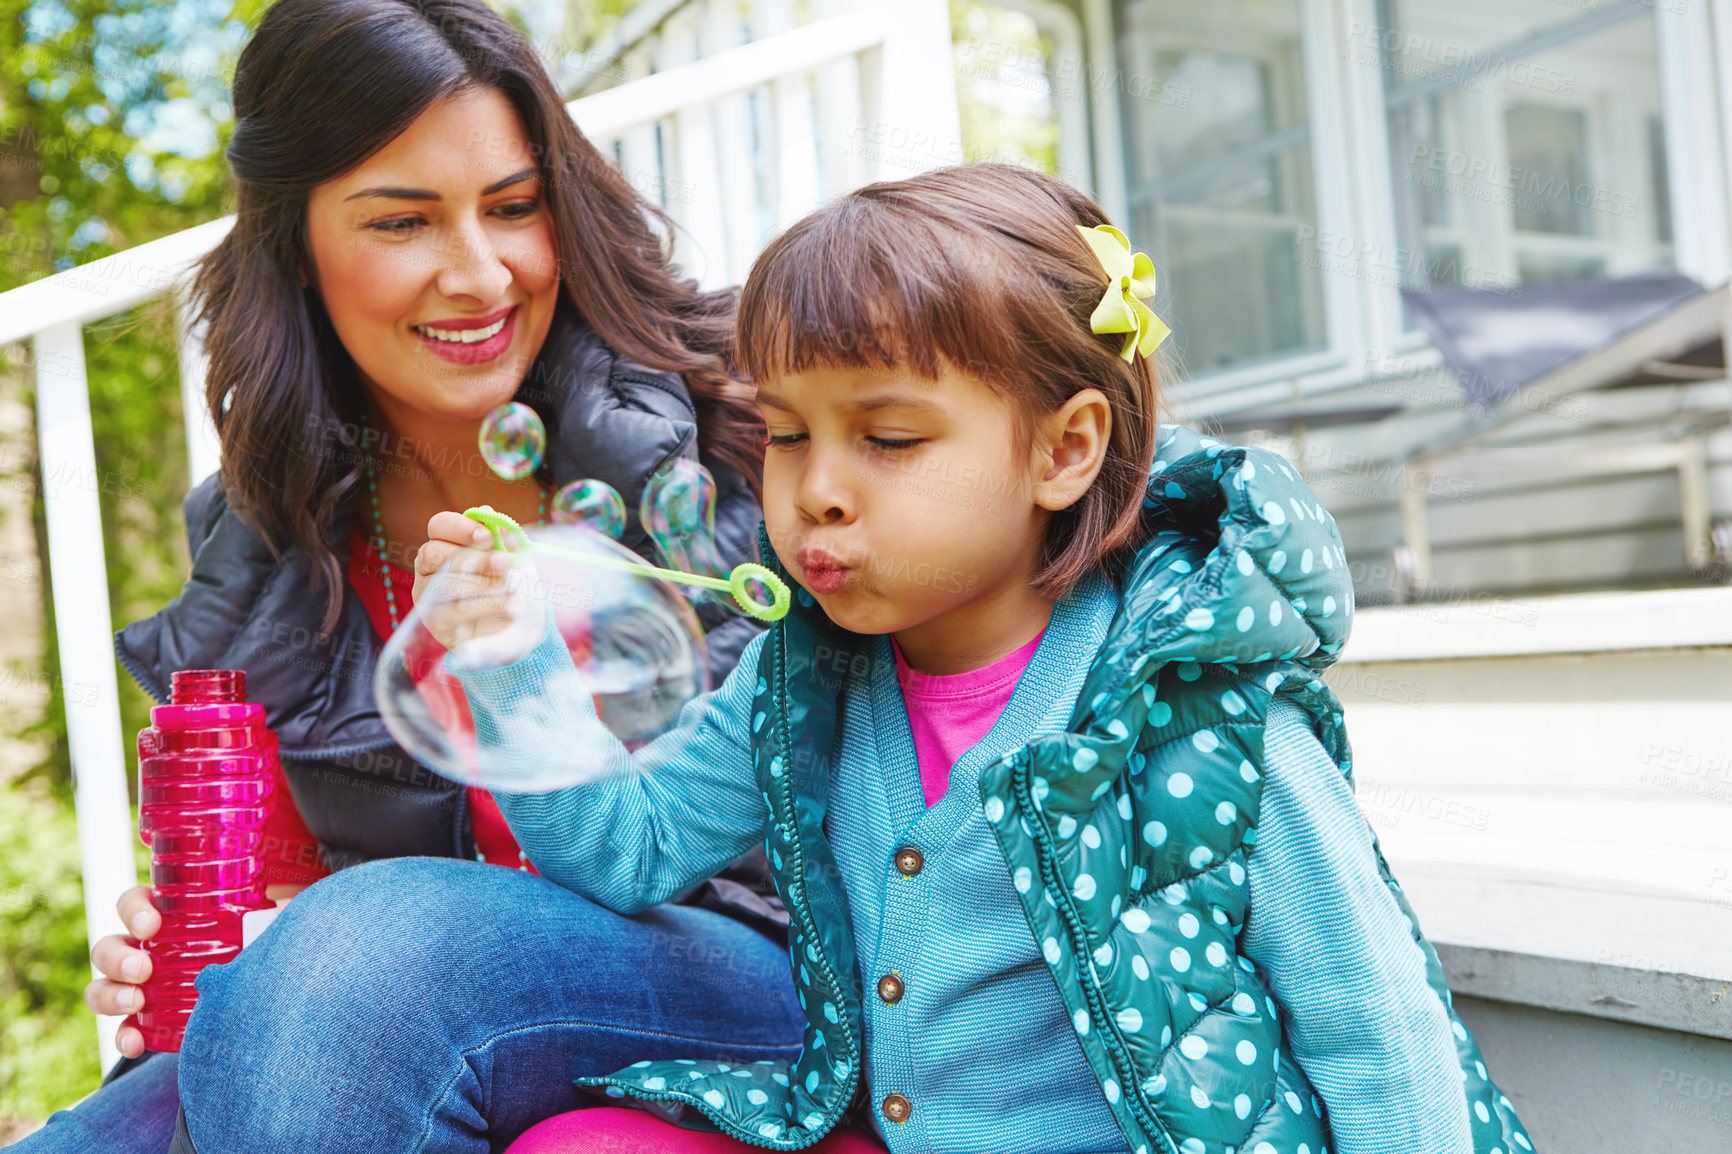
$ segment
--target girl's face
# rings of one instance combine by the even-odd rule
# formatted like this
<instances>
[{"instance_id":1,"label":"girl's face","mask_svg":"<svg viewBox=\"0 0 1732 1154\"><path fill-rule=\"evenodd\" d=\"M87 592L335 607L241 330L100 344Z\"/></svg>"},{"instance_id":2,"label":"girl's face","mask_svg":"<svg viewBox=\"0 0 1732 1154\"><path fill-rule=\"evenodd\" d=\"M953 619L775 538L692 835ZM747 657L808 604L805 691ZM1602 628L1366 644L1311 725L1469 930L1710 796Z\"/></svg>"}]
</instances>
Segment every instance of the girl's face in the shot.
<instances>
[{"instance_id":1,"label":"girl's face","mask_svg":"<svg viewBox=\"0 0 1732 1154\"><path fill-rule=\"evenodd\" d=\"M1034 572L1050 513L1079 499L1098 474L1109 420L1103 394L1085 389L1055 413L1026 422L1033 429L1019 429L1013 402L979 380L949 368L936 380L877 369L825 368L784 375L759 387L757 397L766 421L765 515L772 544L787 569L837 624L855 633L897 633L925 624L972 602L1027 585Z\"/></svg>"},{"instance_id":2,"label":"girl's face","mask_svg":"<svg viewBox=\"0 0 1732 1154\"><path fill-rule=\"evenodd\" d=\"M352 171L312 190L307 211L312 269L307 270L342 342L359 367L376 403L386 409L446 420L475 420L512 398L549 330L560 285L551 227L534 150L513 107L499 90L482 87L459 92L431 106L406 131Z\"/></svg>"}]
</instances>

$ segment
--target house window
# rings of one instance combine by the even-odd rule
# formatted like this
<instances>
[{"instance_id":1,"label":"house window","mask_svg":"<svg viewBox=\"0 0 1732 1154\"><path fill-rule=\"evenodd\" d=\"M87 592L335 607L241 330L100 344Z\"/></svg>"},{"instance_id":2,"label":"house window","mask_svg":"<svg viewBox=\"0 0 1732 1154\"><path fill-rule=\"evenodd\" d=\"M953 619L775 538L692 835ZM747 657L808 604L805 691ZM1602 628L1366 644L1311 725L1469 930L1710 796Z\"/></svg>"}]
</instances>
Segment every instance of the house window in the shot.
<instances>
[{"instance_id":1,"label":"house window","mask_svg":"<svg viewBox=\"0 0 1732 1154\"><path fill-rule=\"evenodd\" d=\"M1191 0L1119 0L1120 85L1132 240L1153 256L1165 290L1156 306L1174 328L1174 346L1188 374L1197 375L1324 347L1326 337L1317 263L1301 259L1303 238L1315 235L1315 200L1298 0L1270 0L1201 4Z\"/></svg>"},{"instance_id":2,"label":"house window","mask_svg":"<svg viewBox=\"0 0 1732 1154\"><path fill-rule=\"evenodd\" d=\"M1403 249L1426 257L1402 263L1408 288L1455 283L1507 292L1522 281L1622 276L1671 266L1671 232L1653 8L1638 4L1580 8L1547 0L1380 0L1377 45L1389 124L1397 230Z\"/></svg>"}]
</instances>

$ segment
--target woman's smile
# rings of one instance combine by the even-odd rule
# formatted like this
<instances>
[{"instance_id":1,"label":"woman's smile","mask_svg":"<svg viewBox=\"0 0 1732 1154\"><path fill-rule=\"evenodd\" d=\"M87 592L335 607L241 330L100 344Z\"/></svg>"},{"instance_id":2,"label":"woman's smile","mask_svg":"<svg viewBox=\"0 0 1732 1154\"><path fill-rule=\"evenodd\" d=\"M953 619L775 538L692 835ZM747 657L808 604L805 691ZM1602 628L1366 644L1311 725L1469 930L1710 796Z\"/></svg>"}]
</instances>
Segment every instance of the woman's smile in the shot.
<instances>
[{"instance_id":1,"label":"woman's smile","mask_svg":"<svg viewBox=\"0 0 1732 1154\"><path fill-rule=\"evenodd\" d=\"M485 363L502 355L511 345L514 335L517 306L513 305L481 317L444 319L411 326L424 347L438 356L454 363L471 365Z\"/></svg>"}]
</instances>

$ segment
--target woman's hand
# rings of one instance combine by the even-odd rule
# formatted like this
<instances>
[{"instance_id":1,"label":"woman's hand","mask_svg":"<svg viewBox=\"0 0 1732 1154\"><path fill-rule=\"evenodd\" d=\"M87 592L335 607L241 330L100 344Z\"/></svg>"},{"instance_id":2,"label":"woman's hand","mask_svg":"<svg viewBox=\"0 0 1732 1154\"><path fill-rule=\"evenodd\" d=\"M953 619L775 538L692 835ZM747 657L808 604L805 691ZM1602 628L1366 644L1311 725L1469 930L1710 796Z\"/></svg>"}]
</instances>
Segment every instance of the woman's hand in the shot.
<instances>
[{"instance_id":1,"label":"woman's hand","mask_svg":"<svg viewBox=\"0 0 1732 1154\"><path fill-rule=\"evenodd\" d=\"M84 998L87 1005L98 1015L121 1016L135 1014L145 1005L141 986L151 975L152 959L139 945L161 930L161 916L151 904L149 886L135 886L124 893L116 904L122 921L131 931L131 935L108 935L98 941L91 952L92 960L101 977L92 980L86 987ZM139 1028L123 1024L116 1037L116 1044L124 1057L138 1057L144 1050L144 1040Z\"/></svg>"},{"instance_id":2,"label":"woman's hand","mask_svg":"<svg viewBox=\"0 0 1732 1154\"><path fill-rule=\"evenodd\" d=\"M543 614L531 611L525 589L534 583L529 559L512 555L516 544L508 538L505 549L492 549L492 532L459 512L441 512L429 520L428 539L416 553L413 595L417 605L422 605L435 575L459 554L463 554L442 578L435 601L422 617L429 631L449 652L464 647L463 662L476 667L509 664L525 655L541 638L545 629Z\"/></svg>"},{"instance_id":3,"label":"woman's hand","mask_svg":"<svg viewBox=\"0 0 1732 1154\"><path fill-rule=\"evenodd\" d=\"M103 975L87 984L83 1000L96 1014L111 1016L134 1015L145 1006L142 985L151 977L153 960L140 946L161 930L161 914L151 904L149 887L141 885L127 890L117 902L117 910L131 935L107 935L96 943L91 956L96 969ZM136 1026L123 1023L116 1035L116 1044L123 1057L139 1057L145 1049L142 1033ZM307 886L303 885L280 885L267 888L267 896L281 907Z\"/></svg>"}]
</instances>

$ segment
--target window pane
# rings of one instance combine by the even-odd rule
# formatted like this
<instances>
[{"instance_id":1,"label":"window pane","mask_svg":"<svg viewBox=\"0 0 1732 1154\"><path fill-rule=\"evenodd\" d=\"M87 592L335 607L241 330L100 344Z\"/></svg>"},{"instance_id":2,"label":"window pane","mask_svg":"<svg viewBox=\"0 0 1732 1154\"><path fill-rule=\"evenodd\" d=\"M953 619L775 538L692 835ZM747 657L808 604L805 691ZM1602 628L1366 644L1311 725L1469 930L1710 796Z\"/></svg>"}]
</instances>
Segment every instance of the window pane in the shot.
<instances>
[{"instance_id":1,"label":"window pane","mask_svg":"<svg viewBox=\"0 0 1732 1154\"><path fill-rule=\"evenodd\" d=\"M1275 159L1260 152L1256 146L1273 132L1269 77L1265 63L1254 58L1207 51L1160 51L1153 55L1157 70L1183 91L1205 91L1212 97L1201 109L1157 106L1147 111L1154 150L1154 173L1167 175L1167 187L1161 190L1170 202L1240 208L1268 213L1277 210L1280 197Z\"/></svg>"},{"instance_id":2,"label":"window pane","mask_svg":"<svg viewBox=\"0 0 1732 1154\"><path fill-rule=\"evenodd\" d=\"M1554 0L1377 0L1378 26L1356 36L1347 57L1359 67L1378 69L1386 101L1399 246L1416 257L1399 262L1408 287L1450 282L1506 290L1525 277L1623 276L1672 266L1654 5L1558 3Z\"/></svg>"},{"instance_id":3,"label":"window pane","mask_svg":"<svg viewBox=\"0 0 1732 1154\"><path fill-rule=\"evenodd\" d=\"M1670 187L1663 121L1658 117L1650 117L1648 122L1652 187L1656 239L1665 244L1670 244L1673 240L1670 200Z\"/></svg>"},{"instance_id":4,"label":"window pane","mask_svg":"<svg viewBox=\"0 0 1732 1154\"><path fill-rule=\"evenodd\" d=\"M1157 307L1173 327L1175 347L1189 373L1199 374L1324 346L1325 337L1317 262L1300 259L1300 237L1315 237L1313 178L1297 0L1248 0L1203 4L1187 0L1118 0L1120 63L1131 217L1126 226L1135 244L1151 253L1165 288Z\"/></svg>"},{"instance_id":5,"label":"window pane","mask_svg":"<svg viewBox=\"0 0 1732 1154\"><path fill-rule=\"evenodd\" d=\"M1505 112L1506 139L1510 160L1514 227L1520 231L1589 236L1594 233L1592 188L1588 169L1586 116L1584 111L1533 104L1512 104Z\"/></svg>"},{"instance_id":6,"label":"window pane","mask_svg":"<svg viewBox=\"0 0 1732 1154\"><path fill-rule=\"evenodd\" d=\"M1461 268L1462 256L1460 246L1451 244L1439 244L1429 247L1426 253L1427 271L1430 281L1434 285L1463 285L1464 281Z\"/></svg>"}]
</instances>

